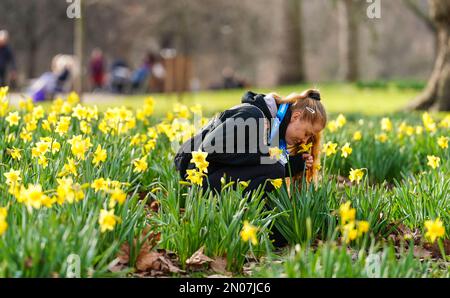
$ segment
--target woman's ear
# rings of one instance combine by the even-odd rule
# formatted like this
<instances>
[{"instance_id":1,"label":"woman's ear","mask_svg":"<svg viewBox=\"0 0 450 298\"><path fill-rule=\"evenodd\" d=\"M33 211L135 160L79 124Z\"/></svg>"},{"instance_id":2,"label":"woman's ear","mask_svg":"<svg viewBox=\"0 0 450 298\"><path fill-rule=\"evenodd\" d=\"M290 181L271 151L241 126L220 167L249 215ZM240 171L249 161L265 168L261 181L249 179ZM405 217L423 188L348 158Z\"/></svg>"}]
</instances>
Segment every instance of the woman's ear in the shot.
<instances>
[{"instance_id":1,"label":"woman's ear","mask_svg":"<svg viewBox=\"0 0 450 298\"><path fill-rule=\"evenodd\" d=\"M297 121L297 120L301 118L302 114L302 111L296 110L292 112L291 118L291 122Z\"/></svg>"}]
</instances>

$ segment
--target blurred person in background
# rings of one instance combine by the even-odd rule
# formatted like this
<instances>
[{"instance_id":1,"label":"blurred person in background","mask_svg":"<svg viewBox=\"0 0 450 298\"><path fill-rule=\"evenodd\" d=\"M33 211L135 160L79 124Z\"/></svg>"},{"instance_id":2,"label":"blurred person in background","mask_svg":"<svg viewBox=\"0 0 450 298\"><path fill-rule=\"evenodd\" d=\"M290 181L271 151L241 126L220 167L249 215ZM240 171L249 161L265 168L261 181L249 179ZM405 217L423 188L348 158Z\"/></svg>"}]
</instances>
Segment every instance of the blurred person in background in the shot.
<instances>
[{"instance_id":1,"label":"blurred person in background","mask_svg":"<svg viewBox=\"0 0 450 298\"><path fill-rule=\"evenodd\" d=\"M9 41L9 33L5 30L0 30L0 86L4 86L8 84L8 68L11 68L10 78L13 83L16 79L16 68L14 56L12 51L8 43Z\"/></svg>"},{"instance_id":2,"label":"blurred person in background","mask_svg":"<svg viewBox=\"0 0 450 298\"><path fill-rule=\"evenodd\" d=\"M105 73L105 66L103 53L99 48L95 48L92 52L89 64L90 78L91 76L92 91L97 91L103 89Z\"/></svg>"},{"instance_id":3,"label":"blurred person in background","mask_svg":"<svg viewBox=\"0 0 450 298\"><path fill-rule=\"evenodd\" d=\"M117 93L124 93L128 89L130 82L131 71L126 62L122 59L118 58L113 63L111 67L110 78L110 85L112 92Z\"/></svg>"},{"instance_id":4,"label":"blurred person in background","mask_svg":"<svg viewBox=\"0 0 450 298\"><path fill-rule=\"evenodd\" d=\"M34 102L41 101L53 98L56 93L66 93L70 91L72 87L72 83L71 79L75 73L75 60L73 56L69 55L57 54L52 60L51 67L51 71L46 72L33 82L28 90Z\"/></svg>"},{"instance_id":5,"label":"blurred person in background","mask_svg":"<svg viewBox=\"0 0 450 298\"><path fill-rule=\"evenodd\" d=\"M156 60L156 58L154 54L153 53L149 53L145 58L143 62L139 67L138 69L133 72L131 80L133 93L134 92L138 91L142 91L146 92L148 88L148 84L144 84L150 80L148 79L151 75L151 70Z\"/></svg>"},{"instance_id":6,"label":"blurred person in background","mask_svg":"<svg viewBox=\"0 0 450 298\"><path fill-rule=\"evenodd\" d=\"M153 64L152 65L151 69L151 73L149 85L150 85L150 90L153 92L164 92L164 88L166 75L166 69L164 65L164 61L162 57L159 55L155 55L155 59Z\"/></svg>"},{"instance_id":7,"label":"blurred person in background","mask_svg":"<svg viewBox=\"0 0 450 298\"><path fill-rule=\"evenodd\" d=\"M240 78L235 72L232 68L227 66L223 69L222 73L223 81L223 88L225 89L229 89L242 88L246 86L247 85L244 79Z\"/></svg>"}]
</instances>

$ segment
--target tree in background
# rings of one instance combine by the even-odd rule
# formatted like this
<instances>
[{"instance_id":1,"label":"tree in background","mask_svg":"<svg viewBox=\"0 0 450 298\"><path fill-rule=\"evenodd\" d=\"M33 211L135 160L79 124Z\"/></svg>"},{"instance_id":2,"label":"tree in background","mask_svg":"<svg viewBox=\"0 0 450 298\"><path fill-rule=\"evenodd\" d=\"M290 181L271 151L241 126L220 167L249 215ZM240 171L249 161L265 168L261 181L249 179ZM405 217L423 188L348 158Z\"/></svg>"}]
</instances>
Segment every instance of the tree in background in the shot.
<instances>
[{"instance_id":1,"label":"tree in background","mask_svg":"<svg viewBox=\"0 0 450 298\"><path fill-rule=\"evenodd\" d=\"M430 0L430 13L433 23L436 28L437 50L437 54L433 70L425 90L413 101L408 105L407 109L427 109L443 111L450 111L450 20L450 1L446 0Z\"/></svg>"},{"instance_id":2,"label":"tree in background","mask_svg":"<svg viewBox=\"0 0 450 298\"><path fill-rule=\"evenodd\" d=\"M359 38L360 14L362 6L360 0L338 0L339 33L340 43L339 50L340 54L340 72L342 77L347 81L354 82L360 79L359 53L360 51Z\"/></svg>"},{"instance_id":3,"label":"tree in background","mask_svg":"<svg viewBox=\"0 0 450 298\"><path fill-rule=\"evenodd\" d=\"M285 46L284 46L281 54L283 67L280 77L280 82L285 83L296 83L305 81L304 58L304 43L302 23L303 19L302 12L302 0L286 0L282 2L283 8L283 16L284 40Z\"/></svg>"},{"instance_id":4,"label":"tree in background","mask_svg":"<svg viewBox=\"0 0 450 298\"><path fill-rule=\"evenodd\" d=\"M435 55L437 55L438 44L437 35L437 28L430 15L427 10L429 8L425 5L420 5L420 4L421 3L416 0L403 0L404 5L422 22L433 36L434 36L435 44L434 51L435 49ZM423 4L424 4L428 3L422 1Z\"/></svg>"},{"instance_id":5,"label":"tree in background","mask_svg":"<svg viewBox=\"0 0 450 298\"><path fill-rule=\"evenodd\" d=\"M85 30L84 31L85 23L84 25L85 9L84 5L86 1L80 0L80 17L75 19L74 24L74 54L77 59L77 64L78 71L74 78L74 90L81 95L84 90L83 85L83 76L85 75L84 58Z\"/></svg>"}]
</instances>

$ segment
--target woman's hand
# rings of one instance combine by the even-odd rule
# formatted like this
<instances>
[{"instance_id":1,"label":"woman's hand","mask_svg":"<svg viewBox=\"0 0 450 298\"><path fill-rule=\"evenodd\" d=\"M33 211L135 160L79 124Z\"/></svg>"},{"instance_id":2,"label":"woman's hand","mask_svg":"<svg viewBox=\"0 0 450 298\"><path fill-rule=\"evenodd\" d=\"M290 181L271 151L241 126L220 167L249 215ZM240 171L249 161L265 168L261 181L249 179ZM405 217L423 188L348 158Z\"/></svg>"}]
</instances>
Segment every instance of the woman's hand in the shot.
<instances>
[{"instance_id":1,"label":"woman's hand","mask_svg":"<svg viewBox=\"0 0 450 298\"><path fill-rule=\"evenodd\" d=\"M313 161L314 163L313 157L312 155L308 153L304 153L303 155L302 153L302 156L305 162L307 168L311 168L313 165Z\"/></svg>"}]
</instances>

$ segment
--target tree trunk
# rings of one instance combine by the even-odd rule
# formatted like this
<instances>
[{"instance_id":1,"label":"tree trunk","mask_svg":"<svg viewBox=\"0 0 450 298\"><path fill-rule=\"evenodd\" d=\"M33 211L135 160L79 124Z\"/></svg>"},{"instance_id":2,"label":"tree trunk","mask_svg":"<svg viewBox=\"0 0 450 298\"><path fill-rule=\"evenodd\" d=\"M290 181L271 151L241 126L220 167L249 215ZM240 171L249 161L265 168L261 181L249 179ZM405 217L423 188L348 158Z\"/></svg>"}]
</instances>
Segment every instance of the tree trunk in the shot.
<instances>
[{"instance_id":1,"label":"tree trunk","mask_svg":"<svg viewBox=\"0 0 450 298\"><path fill-rule=\"evenodd\" d=\"M407 106L407 110L424 110L429 109L433 110L446 111L450 111L450 21L450 2L447 0L430 0L430 6L431 16L435 24L437 29L438 51L432 73L425 89L416 99Z\"/></svg>"},{"instance_id":2,"label":"tree trunk","mask_svg":"<svg viewBox=\"0 0 450 298\"><path fill-rule=\"evenodd\" d=\"M34 39L30 37L29 39L27 53L27 69L26 71L28 80L29 79L31 79L35 77L35 72L36 60L38 48L38 44Z\"/></svg>"},{"instance_id":3,"label":"tree trunk","mask_svg":"<svg viewBox=\"0 0 450 298\"><path fill-rule=\"evenodd\" d=\"M27 64L26 69L27 79L31 79L35 77L36 62L36 58L39 46L39 42L36 38L36 2L31 2L27 12L28 17L24 19L25 27L25 32L27 36Z\"/></svg>"},{"instance_id":4,"label":"tree trunk","mask_svg":"<svg viewBox=\"0 0 450 298\"><path fill-rule=\"evenodd\" d=\"M281 60L282 66L280 80L283 83L297 83L305 81L304 62L303 33L301 24L302 20L302 0L283 0L283 18L285 38L285 45L283 49Z\"/></svg>"},{"instance_id":5,"label":"tree trunk","mask_svg":"<svg viewBox=\"0 0 450 298\"><path fill-rule=\"evenodd\" d=\"M80 18L76 18L74 22L74 55L76 59L77 67L77 71L74 78L74 89L81 97L83 90L84 60L84 21L85 15L84 4L85 0L80 0L80 14L81 12Z\"/></svg>"},{"instance_id":6,"label":"tree trunk","mask_svg":"<svg viewBox=\"0 0 450 298\"><path fill-rule=\"evenodd\" d=\"M340 66L339 74L346 80L352 82L358 81L360 77L359 66L359 23L358 16L359 0L340 0L338 4L340 9L339 15L340 25L339 23L340 41Z\"/></svg>"}]
</instances>

